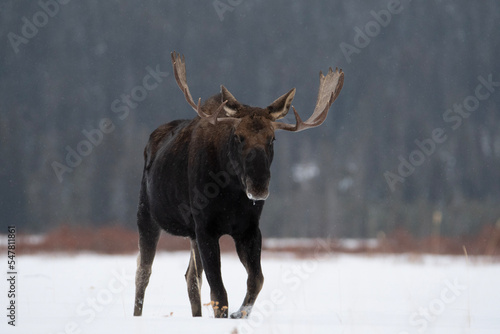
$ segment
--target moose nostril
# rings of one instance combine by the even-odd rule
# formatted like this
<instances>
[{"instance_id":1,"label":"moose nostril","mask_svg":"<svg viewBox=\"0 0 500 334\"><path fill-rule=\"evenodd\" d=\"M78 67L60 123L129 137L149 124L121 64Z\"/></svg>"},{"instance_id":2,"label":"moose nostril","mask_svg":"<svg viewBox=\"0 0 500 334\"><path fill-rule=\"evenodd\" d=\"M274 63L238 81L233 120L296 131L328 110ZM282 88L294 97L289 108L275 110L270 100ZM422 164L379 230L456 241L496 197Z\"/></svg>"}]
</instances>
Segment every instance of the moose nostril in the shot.
<instances>
[{"instance_id":1,"label":"moose nostril","mask_svg":"<svg viewBox=\"0 0 500 334\"><path fill-rule=\"evenodd\" d=\"M269 192L267 191L262 194L258 195L255 195L250 192L247 191L247 195L248 199L255 201L260 200L266 200L268 198L269 194Z\"/></svg>"},{"instance_id":2,"label":"moose nostril","mask_svg":"<svg viewBox=\"0 0 500 334\"><path fill-rule=\"evenodd\" d=\"M249 199L254 201L259 200L265 200L268 198L269 194L268 186L269 184L269 180L268 180L262 184L256 185L251 179L247 177L246 180L246 194Z\"/></svg>"}]
</instances>

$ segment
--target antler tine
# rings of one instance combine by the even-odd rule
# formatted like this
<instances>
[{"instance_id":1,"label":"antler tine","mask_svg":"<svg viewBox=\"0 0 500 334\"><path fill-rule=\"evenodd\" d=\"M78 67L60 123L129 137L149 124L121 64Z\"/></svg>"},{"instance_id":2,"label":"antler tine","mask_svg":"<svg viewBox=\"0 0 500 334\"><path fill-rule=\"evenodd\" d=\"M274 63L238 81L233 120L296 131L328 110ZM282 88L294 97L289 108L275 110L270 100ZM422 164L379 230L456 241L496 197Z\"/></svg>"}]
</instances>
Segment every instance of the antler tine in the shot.
<instances>
[{"instance_id":1,"label":"antler tine","mask_svg":"<svg viewBox=\"0 0 500 334\"><path fill-rule=\"evenodd\" d=\"M320 72L320 85L316 105L312 115L304 123L301 119L296 109L292 106L295 115L296 121L295 125L285 123L275 122L274 123L275 128L284 130L298 132L310 128L316 127L322 124L325 120L331 106L339 94L342 88L344 79L344 74L342 70L337 68L334 72L330 66L330 68L326 76Z\"/></svg>"},{"instance_id":2,"label":"antler tine","mask_svg":"<svg viewBox=\"0 0 500 334\"><path fill-rule=\"evenodd\" d=\"M197 112L197 106L194 101L189 90L186 77L185 60L184 56L181 57L178 53L174 51L171 54L173 68L176 81L179 87L185 96L186 100L192 107Z\"/></svg>"},{"instance_id":3,"label":"antler tine","mask_svg":"<svg viewBox=\"0 0 500 334\"><path fill-rule=\"evenodd\" d=\"M219 115L228 101L227 100L221 103L217 110L212 114L207 114L202 111L201 106L201 98L198 99L198 103L196 105L193 99L189 90L186 77L185 60L184 56L180 56L177 52L173 51L171 54L173 68L176 81L179 87L183 93L186 100L202 119L206 119L210 124L214 125L218 122L225 122L232 121L230 122L241 121L238 119L234 119L229 117L219 118L218 119Z\"/></svg>"},{"instance_id":4,"label":"antler tine","mask_svg":"<svg viewBox=\"0 0 500 334\"><path fill-rule=\"evenodd\" d=\"M215 124L216 120L217 119L213 119L213 115L208 115L204 113L201 109L201 97L196 105L193 99L189 90L186 77L185 60L184 56L181 57L178 53L174 51L171 55L174 74L177 83L184 95L186 100L197 113L200 117L208 119L211 124ZM219 107L222 108L225 103ZM215 113L218 114L219 110Z\"/></svg>"},{"instance_id":5,"label":"antler tine","mask_svg":"<svg viewBox=\"0 0 500 334\"><path fill-rule=\"evenodd\" d=\"M223 108L226 104L228 102L226 99L225 101L221 103L217 110L211 115L209 115L203 114L205 115L200 117L205 118L206 118L210 124L215 125L218 121L222 120L218 118L218 117Z\"/></svg>"}]
</instances>

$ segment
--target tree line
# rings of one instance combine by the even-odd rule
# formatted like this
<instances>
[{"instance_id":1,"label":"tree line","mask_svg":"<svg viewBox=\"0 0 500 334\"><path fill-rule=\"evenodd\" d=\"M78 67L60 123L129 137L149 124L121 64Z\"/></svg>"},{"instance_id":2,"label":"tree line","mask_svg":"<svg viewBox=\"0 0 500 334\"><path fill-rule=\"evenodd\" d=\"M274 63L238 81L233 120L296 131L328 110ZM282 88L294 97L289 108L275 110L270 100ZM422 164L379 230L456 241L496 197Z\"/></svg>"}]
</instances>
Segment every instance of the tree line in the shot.
<instances>
[{"instance_id":1,"label":"tree line","mask_svg":"<svg viewBox=\"0 0 500 334\"><path fill-rule=\"evenodd\" d=\"M500 100L500 4L492 0L480 2L443 0L439 2L380 0L367 3L332 1L315 4L299 1L278 1L248 0L236 2L163 2L42 0L38 2L6 1L0 7L0 176L0 210L3 221L29 232L44 232L62 224L91 226L114 223L134 227L145 145L151 132L165 121L195 116L177 87L171 71L170 52L175 50L186 55L188 80L193 97L209 98L224 84L240 102L263 107L295 86L298 90L293 104L304 119L313 111L317 91L319 71L338 66L345 71L345 85L322 127L296 134L277 133L270 192L261 222L265 236L292 236L373 237L402 228L417 236L438 234L452 236L477 232L483 225L496 223L500 218L500 128L498 107ZM295 121L291 113L284 121Z\"/></svg>"}]
</instances>

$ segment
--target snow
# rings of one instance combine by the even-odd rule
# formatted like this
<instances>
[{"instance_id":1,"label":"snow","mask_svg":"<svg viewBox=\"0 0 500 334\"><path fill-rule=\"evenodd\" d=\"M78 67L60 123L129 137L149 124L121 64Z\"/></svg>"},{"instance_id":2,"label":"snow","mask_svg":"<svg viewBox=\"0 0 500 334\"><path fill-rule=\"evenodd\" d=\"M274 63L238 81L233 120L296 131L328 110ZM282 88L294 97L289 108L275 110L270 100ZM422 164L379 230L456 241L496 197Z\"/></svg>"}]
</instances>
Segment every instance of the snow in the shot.
<instances>
[{"instance_id":1,"label":"snow","mask_svg":"<svg viewBox=\"0 0 500 334\"><path fill-rule=\"evenodd\" d=\"M318 166L315 162L305 162L307 163L303 163L295 164L292 168L292 177L295 182L300 183L308 181L320 175L320 170Z\"/></svg>"},{"instance_id":2,"label":"snow","mask_svg":"<svg viewBox=\"0 0 500 334\"><path fill-rule=\"evenodd\" d=\"M289 248L299 248L313 250L317 249L321 250L321 239L303 238L265 238L263 241L263 247L268 249L277 250ZM336 246L342 249L351 250L357 250L367 248L375 249L379 245L379 241L376 239L362 239L345 238L341 239L335 239ZM332 241L327 239L329 243Z\"/></svg>"},{"instance_id":3,"label":"snow","mask_svg":"<svg viewBox=\"0 0 500 334\"><path fill-rule=\"evenodd\" d=\"M17 238L17 242L21 242L26 244L35 245L40 244L45 241L46 237L45 235L25 235L23 236L16 236ZM5 249L8 245L8 236L4 234L0 234L0 247L5 247Z\"/></svg>"},{"instance_id":4,"label":"snow","mask_svg":"<svg viewBox=\"0 0 500 334\"><path fill-rule=\"evenodd\" d=\"M191 318L184 276L189 258L189 252L157 253L153 268L153 273L146 293L143 317L133 317L135 256L109 256L93 254L67 255L27 255L18 257L17 324L15 331L3 317L1 333L153 333L391 333L397 334L416 333L498 333L500 326L500 264L487 258L472 258L444 256L376 255L321 255L309 258L298 258L291 254L264 253L262 262L265 279L264 286L249 320L216 319L212 317L208 306L203 307L203 318ZM222 273L229 299L229 308L232 313L239 308L245 294L246 273L235 254L222 254ZM204 277L202 292L202 303L209 303L209 288ZM8 291L6 281L2 280L2 291ZM4 300L3 305L7 305L6 293L2 293Z\"/></svg>"}]
</instances>

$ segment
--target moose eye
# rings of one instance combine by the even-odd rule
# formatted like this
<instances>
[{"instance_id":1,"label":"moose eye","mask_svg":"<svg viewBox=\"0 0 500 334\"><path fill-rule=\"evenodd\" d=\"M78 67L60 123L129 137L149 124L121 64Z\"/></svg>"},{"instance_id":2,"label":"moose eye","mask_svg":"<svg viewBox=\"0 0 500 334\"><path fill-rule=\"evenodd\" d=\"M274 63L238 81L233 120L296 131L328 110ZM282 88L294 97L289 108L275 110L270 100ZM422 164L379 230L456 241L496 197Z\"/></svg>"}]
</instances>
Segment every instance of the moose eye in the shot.
<instances>
[{"instance_id":1,"label":"moose eye","mask_svg":"<svg viewBox=\"0 0 500 334\"><path fill-rule=\"evenodd\" d=\"M236 135L236 142L240 144L243 144L245 142L245 138L239 135Z\"/></svg>"}]
</instances>

